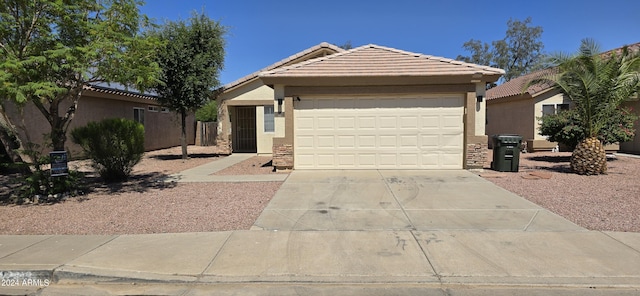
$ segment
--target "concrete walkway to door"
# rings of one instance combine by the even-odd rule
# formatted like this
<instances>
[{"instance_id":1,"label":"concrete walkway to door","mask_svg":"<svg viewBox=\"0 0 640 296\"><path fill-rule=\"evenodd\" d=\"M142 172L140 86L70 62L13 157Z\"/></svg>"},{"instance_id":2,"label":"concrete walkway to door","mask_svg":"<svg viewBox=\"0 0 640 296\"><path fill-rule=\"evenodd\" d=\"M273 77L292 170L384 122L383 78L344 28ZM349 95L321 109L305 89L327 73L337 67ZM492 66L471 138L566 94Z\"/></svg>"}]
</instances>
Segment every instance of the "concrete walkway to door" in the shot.
<instances>
[{"instance_id":1,"label":"concrete walkway to door","mask_svg":"<svg viewBox=\"0 0 640 296\"><path fill-rule=\"evenodd\" d=\"M577 225L485 180L471 172L459 170L425 171L369 170L362 171L330 170L326 171L293 171L289 177L255 223L253 229L276 230L468 230L491 231L586 231Z\"/></svg>"}]
</instances>

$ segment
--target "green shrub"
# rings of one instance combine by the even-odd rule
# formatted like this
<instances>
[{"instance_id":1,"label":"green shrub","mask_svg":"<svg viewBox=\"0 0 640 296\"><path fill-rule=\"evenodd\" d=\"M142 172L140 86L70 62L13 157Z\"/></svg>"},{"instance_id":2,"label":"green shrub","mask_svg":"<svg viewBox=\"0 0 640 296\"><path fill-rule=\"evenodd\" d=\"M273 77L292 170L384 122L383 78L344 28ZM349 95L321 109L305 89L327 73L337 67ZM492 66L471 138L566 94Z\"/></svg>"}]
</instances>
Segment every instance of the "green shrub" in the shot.
<instances>
[{"instance_id":1,"label":"green shrub","mask_svg":"<svg viewBox=\"0 0 640 296\"><path fill-rule=\"evenodd\" d=\"M92 159L94 167L106 182L110 182L123 181L128 179L133 167L140 161L144 151L144 129L143 125L134 121L120 118L104 119L99 122L89 122L86 126L74 129L71 134L73 142L81 146L88 158Z\"/></svg>"},{"instance_id":2,"label":"green shrub","mask_svg":"<svg viewBox=\"0 0 640 296\"><path fill-rule=\"evenodd\" d=\"M584 128L580 125L579 114L573 110L568 110L552 115L546 115L539 118L540 124L540 134L548 137L548 141L561 143L573 150L579 142L586 138L586 134ZM631 141L635 135L634 123L638 118L631 109L620 107L608 120L605 126L602 128L598 137L605 145L613 143Z\"/></svg>"},{"instance_id":3,"label":"green shrub","mask_svg":"<svg viewBox=\"0 0 640 296\"><path fill-rule=\"evenodd\" d=\"M217 106L216 101L210 101L202 107L196 111L195 116L197 121L208 122L213 122L217 120L217 116L218 110Z\"/></svg>"}]
</instances>

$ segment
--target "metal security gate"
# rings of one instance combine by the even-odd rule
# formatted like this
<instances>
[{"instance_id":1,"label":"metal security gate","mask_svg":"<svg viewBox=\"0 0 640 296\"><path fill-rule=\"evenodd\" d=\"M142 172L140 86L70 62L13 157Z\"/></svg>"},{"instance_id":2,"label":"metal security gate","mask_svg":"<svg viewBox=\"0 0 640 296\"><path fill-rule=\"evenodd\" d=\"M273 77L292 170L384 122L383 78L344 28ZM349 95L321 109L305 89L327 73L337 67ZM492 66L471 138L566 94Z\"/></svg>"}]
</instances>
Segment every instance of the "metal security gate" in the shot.
<instances>
[{"instance_id":1,"label":"metal security gate","mask_svg":"<svg viewBox=\"0 0 640 296\"><path fill-rule=\"evenodd\" d=\"M233 151L238 152L257 153L256 120L256 110L255 106L245 107L235 107L235 115L233 118L233 129L234 133L233 138Z\"/></svg>"}]
</instances>

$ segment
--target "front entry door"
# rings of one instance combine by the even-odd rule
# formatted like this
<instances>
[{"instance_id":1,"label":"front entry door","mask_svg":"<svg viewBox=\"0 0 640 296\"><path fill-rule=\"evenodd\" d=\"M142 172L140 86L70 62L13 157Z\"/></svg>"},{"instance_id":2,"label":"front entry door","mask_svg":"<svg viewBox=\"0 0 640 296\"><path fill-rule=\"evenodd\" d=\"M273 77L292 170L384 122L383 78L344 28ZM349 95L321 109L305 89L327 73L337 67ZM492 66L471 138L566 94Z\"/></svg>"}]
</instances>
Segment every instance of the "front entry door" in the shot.
<instances>
[{"instance_id":1,"label":"front entry door","mask_svg":"<svg viewBox=\"0 0 640 296\"><path fill-rule=\"evenodd\" d=\"M244 107L236 107L235 110L233 132L234 136L233 145L233 150L237 152L257 153L256 121L256 110L255 106L251 106L247 107L243 106Z\"/></svg>"}]
</instances>

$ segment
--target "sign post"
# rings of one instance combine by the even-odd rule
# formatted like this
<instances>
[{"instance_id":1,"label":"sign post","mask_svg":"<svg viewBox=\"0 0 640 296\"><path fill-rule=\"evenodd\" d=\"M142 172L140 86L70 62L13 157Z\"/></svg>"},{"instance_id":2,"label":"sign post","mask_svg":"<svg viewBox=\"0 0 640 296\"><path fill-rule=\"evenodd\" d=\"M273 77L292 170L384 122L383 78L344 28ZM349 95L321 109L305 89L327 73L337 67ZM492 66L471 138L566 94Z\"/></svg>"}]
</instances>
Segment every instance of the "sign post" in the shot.
<instances>
[{"instance_id":1,"label":"sign post","mask_svg":"<svg viewBox=\"0 0 640 296\"><path fill-rule=\"evenodd\" d=\"M68 175L68 160L66 151L54 151L50 152L51 168L50 172L52 177L60 176L64 176Z\"/></svg>"}]
</instances>

